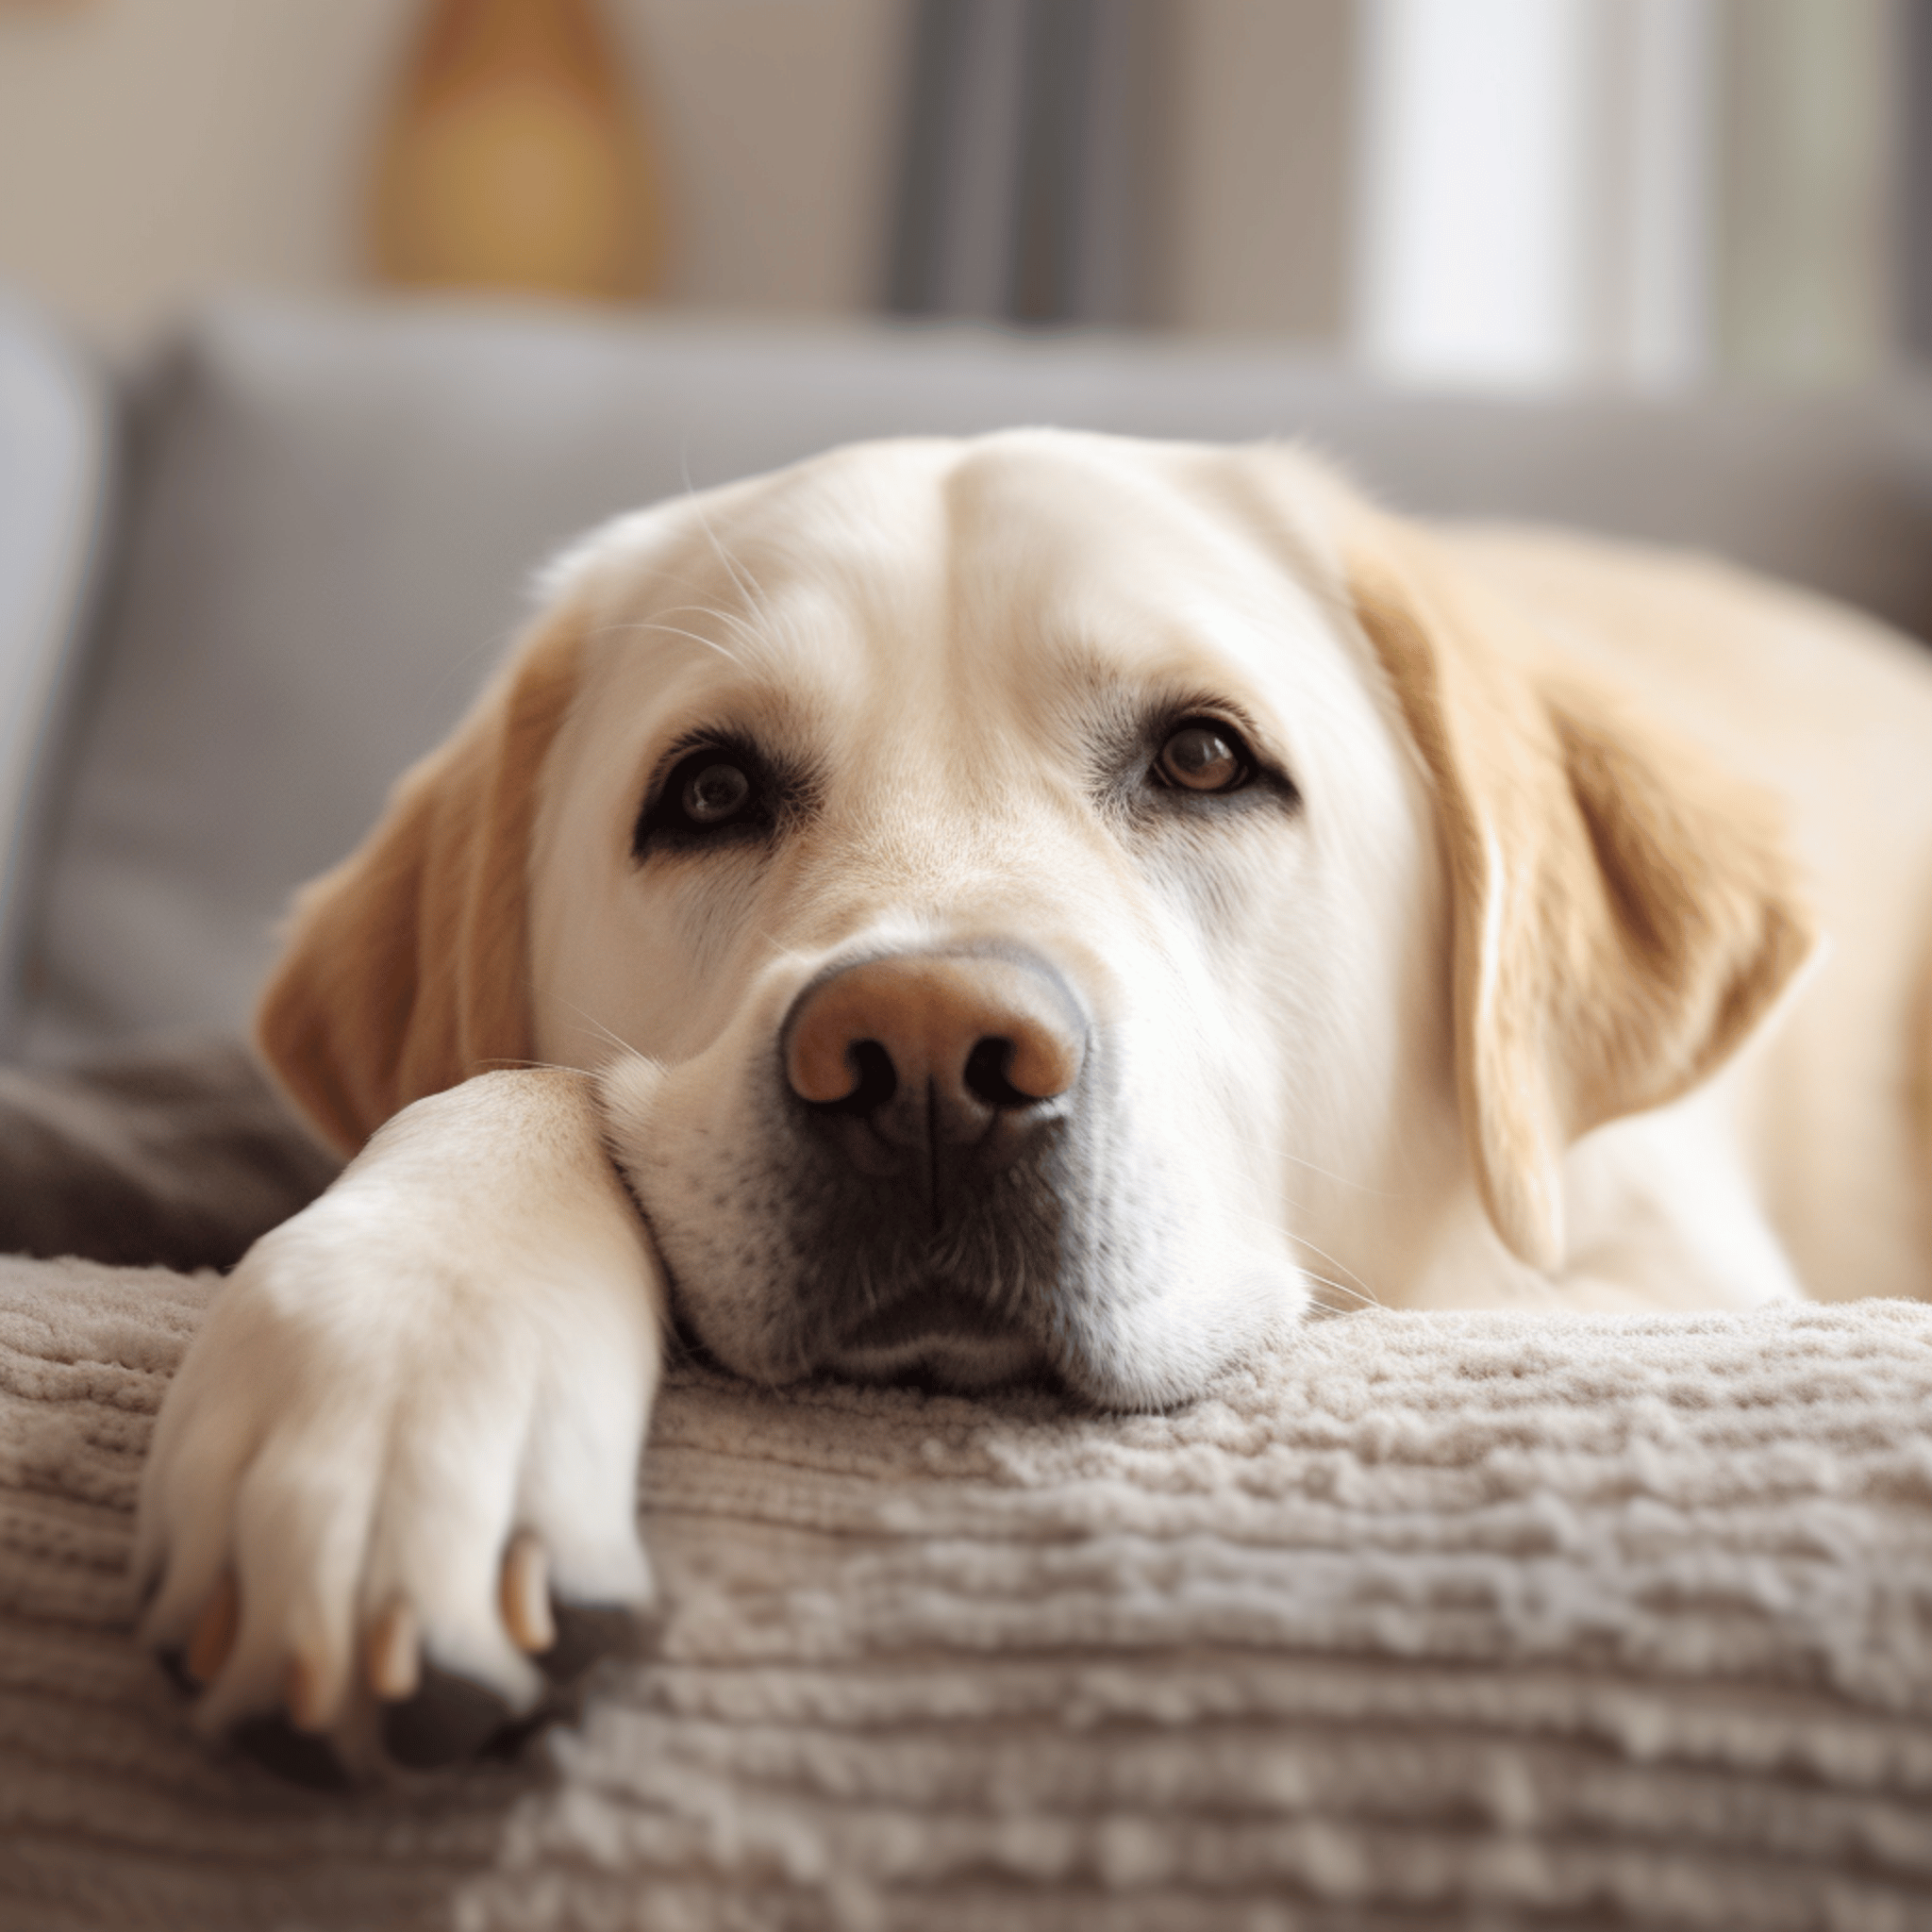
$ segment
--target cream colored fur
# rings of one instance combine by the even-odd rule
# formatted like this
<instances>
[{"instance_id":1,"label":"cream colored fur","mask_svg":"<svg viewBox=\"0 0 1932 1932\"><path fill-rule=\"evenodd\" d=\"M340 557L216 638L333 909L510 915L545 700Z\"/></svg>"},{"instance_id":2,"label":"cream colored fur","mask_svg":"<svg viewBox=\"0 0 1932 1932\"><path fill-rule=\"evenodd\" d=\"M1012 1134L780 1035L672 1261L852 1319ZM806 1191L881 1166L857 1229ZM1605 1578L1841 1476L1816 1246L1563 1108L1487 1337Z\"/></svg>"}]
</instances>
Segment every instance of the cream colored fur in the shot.
<instances>
[{"instance_id":1,"label":"cream colored fur","mask_svg":"<svg viewBox=\"0 0 1932 1932\"><path fill-rule=\"evenodd\" d=\"M1029 1304L1009 1339L935 1342L906 1360L960 1383L1039 1365L1103 1406L1171 1404L1324 1299L1593 1307L1743 1306L1796 1295L1827 1254L1868 1292L1924 1291L1914 1069L1932 839L1932 675L1864 621L1720 568L1555 537L1426 533L1377 512L1305 458L1024 431L973 442L874 444L608 525L554 569L534 639L448 745L408 778L365 848L305 896L261 1019L263 1049L291 1092L346 1151L374 1134L338 1186L242 1263L171 1395L144 1488L141 1567L161 1582L147 1633L180 1642L225 1572L240 1579L240 1625L201 1706L211 1725L289 1697L298 1721L367 1762L374 1704L358 1646L402 1602L433 1657L527 1707L536 1679L498 1616L495 1569L514 1532L541 1538L560 1595L636 1604L647 1591L627 1498L657 1374L667 1264L684 1323L726 1364L757 1377L877 1365L855 1344L800 1357L765 1068L798 993L839 961L905 948L1026 944L1076 990L1109 1084L1078 1125L1096 1150L1061 1266L1064 1309ZM807 802L758 847L636 858L632 826L673 746L729 731L809 774ZM1130 747L1146 719L1222 718L1288 786L1227 810L1143 812ZM1839 942L1812 970L1815 904Z\"/></svg>"}]
</instances>

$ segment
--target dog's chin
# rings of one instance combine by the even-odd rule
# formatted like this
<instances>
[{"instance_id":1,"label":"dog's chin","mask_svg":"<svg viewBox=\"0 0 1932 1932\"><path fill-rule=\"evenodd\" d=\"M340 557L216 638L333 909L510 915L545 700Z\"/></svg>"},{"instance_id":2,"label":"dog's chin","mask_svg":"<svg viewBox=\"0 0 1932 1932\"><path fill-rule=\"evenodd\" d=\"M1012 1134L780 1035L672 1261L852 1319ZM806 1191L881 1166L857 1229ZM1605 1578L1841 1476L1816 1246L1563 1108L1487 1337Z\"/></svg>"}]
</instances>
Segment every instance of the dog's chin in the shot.
<instances>
[{"instance_id":1,"label":"dog's chin","mask_svg":"<svg viewBox=\"0 0 1932 1932\"><path fill-rule=\"evenodd\" d=\"M965 1393L1052 1378L1052 1364L1035 1342L999 1323L983 1308L942 1289L909 1297L864 1320L822 1358L824 1372L856 1381L929 1386Z\"/></svg>"}]
</instances>

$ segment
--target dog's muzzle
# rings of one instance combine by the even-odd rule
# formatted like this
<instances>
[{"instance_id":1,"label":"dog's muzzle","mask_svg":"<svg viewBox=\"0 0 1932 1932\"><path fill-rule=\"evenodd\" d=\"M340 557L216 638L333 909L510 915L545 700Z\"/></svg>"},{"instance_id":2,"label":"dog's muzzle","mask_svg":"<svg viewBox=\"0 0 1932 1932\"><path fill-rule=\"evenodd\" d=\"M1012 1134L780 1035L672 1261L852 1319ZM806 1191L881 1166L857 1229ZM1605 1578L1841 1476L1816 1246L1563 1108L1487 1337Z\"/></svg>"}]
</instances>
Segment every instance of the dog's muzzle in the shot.
<instances>
[{"instance_id":1,"label":"dog's muzzle","mask_svg":"<svg viewBox=\"0 0 1932 1932\"><path fill-rule=\"evenodd\" d=\"M883 1377L927 1371L957 1386L1003 1379L1039 1366L1038 1345L1015 1332L1001 1287L1051 1270L1040 1244L1053 1217L1038 1205L1055 1191L1035 1171L1074 1109L1090 1055L1088 1019L1066 983L1046 961L1024 950L894 953L833 969L797 995L779 1033L780 1071L800 1128L829 1158L827 1224L868 1253L898 1257L870 1278L898 1283L898 1291L851 1307L850 1324L832 1319L823 1360L845 1374Z\"/></svg>"}]
</instances>

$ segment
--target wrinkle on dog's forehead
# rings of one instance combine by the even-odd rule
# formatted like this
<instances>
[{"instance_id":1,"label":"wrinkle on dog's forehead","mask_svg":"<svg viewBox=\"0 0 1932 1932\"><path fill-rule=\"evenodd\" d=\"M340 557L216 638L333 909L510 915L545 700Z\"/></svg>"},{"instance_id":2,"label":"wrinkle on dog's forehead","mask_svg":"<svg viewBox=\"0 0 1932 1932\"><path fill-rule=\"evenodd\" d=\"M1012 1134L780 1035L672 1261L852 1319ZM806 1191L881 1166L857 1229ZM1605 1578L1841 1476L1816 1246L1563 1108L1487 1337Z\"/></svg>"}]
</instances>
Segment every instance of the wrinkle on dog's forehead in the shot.
<instances>
[{"instance_id":1,"label":"wrinkle on dog's forehead","mask_svg":"<svg viewBox=\"0 0 1932 1932\"><path fill-rule=\"evenodd\" d=\"M999 757L1008 735L1039 750L1043 696L1057 687L1067 698L1135 675L1170 683L1239 675L1263 697L1307 644L1328 642L1324 595L1200 487L1203 469L1226 454L1050 432L1010 432L965 442L915 441L860 446L612 528L593 565L601 581L592 636L663 678L690 658L689 689L720 701L758 705L761 690L782 694L791 710L846 727L840 768L854 771L873 760L928 765L932 747L915 750L907 738L929 724L975 769Z\"/></svg>"},{"instance_id":2,"label":"wrinkle on dog's forehead","mask_svg":"<svg viewBox=\"0 0 1932 1932\"><path fill-rule=\"evenodd\" d=\"M1208 611L1242 612L1275 625L1286 615L1311 620L1327 599L1310 595L1312 572L1291 566L1288 553L1233 519L1200 487L1203 474L1237 460L1232 453L1057 436L1003 448L1001 439L970 449L948 482L957 574L990 594L1048 610L1063 606L1071 618L1094 608L1117 621L1122 611L1149 610L1179 619Z\"/></svg>"},{"instance_id":3,"label":"wrinkle on dog's forehead","mask_svg":"<svg viewBox=\"0 0 1932 1932\"><path fill-rule=\"evenodd\" d=\"M1074 771L1096 709L1110 715L1138 690L1152 697L1226 698L1274 733L1277 757L1289 749L1291 713L1309 733L1326 706L1354 706L1354 683L1329 617L1330 587L1236 522L1200 486L1201 473L1228 453L1136 444L1058 432L1011 432L954 446L942 466L928 444L885 493L862 449L823 480L841 542L829 565L806 541L791 541L791 588L836 586L839 614L822 629L792 623L788 632L805 679L845 641L849 696L840 769L897 781L949 766L953 795L994 809L1018 769Z\"/></svg>"}]
</instances>

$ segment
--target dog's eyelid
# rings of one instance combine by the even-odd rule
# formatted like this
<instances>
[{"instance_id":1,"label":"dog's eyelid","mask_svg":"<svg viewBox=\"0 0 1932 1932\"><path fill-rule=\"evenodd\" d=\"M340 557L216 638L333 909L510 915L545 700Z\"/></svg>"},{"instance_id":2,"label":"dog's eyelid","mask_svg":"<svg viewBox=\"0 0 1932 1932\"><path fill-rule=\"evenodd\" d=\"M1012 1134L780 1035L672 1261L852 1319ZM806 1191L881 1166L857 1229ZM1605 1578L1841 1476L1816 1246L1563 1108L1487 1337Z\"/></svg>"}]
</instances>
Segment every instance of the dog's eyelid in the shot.
<instances>
[{"instance_id":1,"label":"dog's eyelid","mask_svg":"<svg viewBox=\"0 0 1932 1932\"><path fill-rule=\"evenodd\" d=\"M1199 691L1169 693L1163 701L1142 711L1133 772L1121 774L1130 787L1150 791L1182 812L1238 801L1262 793L1299 812L1304 797L1286 762L1243 705L1222 694ZM1196 729L1221 739L1239 764L1239 773L1224 784L1196 785L1166 768L1175 739Z\"/></svg>"},{"instance_id":2,"label":"dog's eyelid","mask_svg":"<svg viewBox=\"0 0 1932 1932\"><path fill-rule=\"evenodd\" d=\"M1162 708L1144 736L1152 756L1148 770L1151 780L1168 789L1203 796L1220 795L1248 787L1275 762L1256 750L1257 732L1237 706L1217 701L1196 702ZM1209 776L1208 767L1218 756L1235 767L1221 782L1198 783L1195 778Z\"/></svg>"},{"instance_id":3,"label":"dog's eyelid","mask_svg":"<svg viewBox=\"0 0 1932 1932\"><path fill-rule=\"evenodd\" d=\"M766 762L758 743L749 736L736 729L697 727L683 732L665 748L653 765L653 784L658 784L675 768L694 753L708 751L755 763Z\"/></svg>"},{"instance_id":4,"label":"dog's eyelid","mask_svg":"<svg viewBox=\"0 0 1932 1932\"><path fill-rule=\"evenodd\" d=\"M675 844L690 849L748 834L768 834L795 787L787 786L770 760L754 742L736 731L697 729L679 736L657 760L633 824L631 847L633 858L643 859L653 846ZM703 788L717 801L722 788L704 784L714 770L735 774L743 783L736 800L713 818L694 806Z\"/></svg>"}]
</instances>

